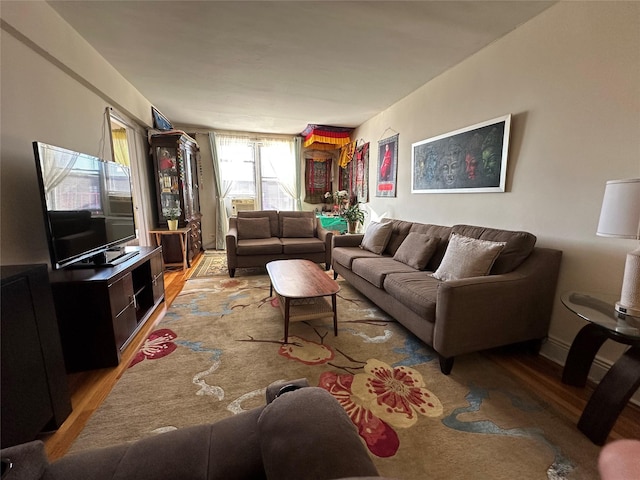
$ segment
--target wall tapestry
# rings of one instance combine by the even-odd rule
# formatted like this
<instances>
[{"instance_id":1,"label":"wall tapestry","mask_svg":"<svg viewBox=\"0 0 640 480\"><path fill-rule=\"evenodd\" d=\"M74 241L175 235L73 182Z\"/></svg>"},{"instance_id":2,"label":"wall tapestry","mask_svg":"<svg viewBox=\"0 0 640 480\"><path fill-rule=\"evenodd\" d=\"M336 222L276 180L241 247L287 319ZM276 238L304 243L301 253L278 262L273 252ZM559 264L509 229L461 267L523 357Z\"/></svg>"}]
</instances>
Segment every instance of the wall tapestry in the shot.
<instances>
[{"instance_id":1,"label":"wall tapestry","mask_svg":"<svg viewBox=\"0 0 640 480\"><path fill-rule=\"evenodd\" d=\"M508 148L511 114L504 116L412 144L412 166L411 177L412 193L463 193L486 192L505 192Z\"/></svg>"},{"instance_id":2,"label":"wall tapestry","mask_svg":"<svg viewBox=\"0 0 640 480\"><path fill-rule=\"evenodd\" d=\"M340 190L346 190L350 193L350 197L355 197L355 201L362 203L369 203L368 175L369 153L369 142L355 148L355 152L352 161L344 168L340 168L339 187Z\"/></svg>"},{"instance_id":3,"label":"wall tapestry","mask_svg":"<svg viewBox=\"0 0 640 480\"><path fill-rule=\"evenodd\" d=\"M396 189L398 146L398 140L399 134L378 141L378 159L377 180L376 197L396 197Z\"/></svg>"},{"instance_id":4,"label":"wall tapestry","mask_svg":"<svg viewBox=\"0 0 640 480\"><path fill-rule=\"evenodd\" d=\"M332 191L331 184L331 175L332 159L330 156L317 154L319 155L305 157L305 202L312 204L324 203L327 200L323 197L326 192Z\"/></svg>"}]
</instances>

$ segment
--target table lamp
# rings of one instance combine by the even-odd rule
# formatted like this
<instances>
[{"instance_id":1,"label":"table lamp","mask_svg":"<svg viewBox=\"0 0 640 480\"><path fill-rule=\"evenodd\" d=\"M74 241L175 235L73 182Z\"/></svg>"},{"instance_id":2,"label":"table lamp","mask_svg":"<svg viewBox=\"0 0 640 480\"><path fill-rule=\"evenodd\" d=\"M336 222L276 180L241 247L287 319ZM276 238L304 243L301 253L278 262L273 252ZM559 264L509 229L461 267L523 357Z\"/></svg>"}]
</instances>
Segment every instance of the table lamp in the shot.
<instances>
[{"instance_id":1,"label":"table lamp","mask_svg":"<svg viewBox=\"0 0 640 480\"><path fill-rule=\"evenodd\" d=\"M640 178L607 181L605 189L597 232L599 236L635 239L640 241ZM625 315L640 316L640 246L627 254L623 279L621 298L615 305L616 311Z\"/></svg>"}]
</instances>

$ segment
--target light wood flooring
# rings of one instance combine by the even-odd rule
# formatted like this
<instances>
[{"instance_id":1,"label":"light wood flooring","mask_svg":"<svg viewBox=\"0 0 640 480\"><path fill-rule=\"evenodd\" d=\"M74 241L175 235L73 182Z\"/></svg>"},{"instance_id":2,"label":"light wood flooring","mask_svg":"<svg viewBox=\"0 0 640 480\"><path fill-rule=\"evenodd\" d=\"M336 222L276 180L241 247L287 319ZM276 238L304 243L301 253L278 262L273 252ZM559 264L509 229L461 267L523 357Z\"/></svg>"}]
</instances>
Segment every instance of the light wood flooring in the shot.
<instances>
[{"instance_id":1,"label":"light wood flooring","mask_svg":"<svg viewBox=\"0 0 640 480\"><path fill-rule=\"evenodd\" d=\"M66 453L91 416L105 399L115 384L125 371L133 356L149 333L163 317L167 309L182 289L190 271L173 270L165 272L165 301L152 316L123 353L120 365L114 368L96 370L68 375L73 411L58 431L42 436L50 460L55 460ZM566 415L576 423L593 390L592 384L582 388L567 386L561 382L562 367L540 356L506 351L489 352L489 357L509 371L515 377L535 391L544 400ZM608 440L620 438L640 438L640 407L630 404L623 410ZM202 256L193 263L192 270Z\"/></svg>"}]
</instances>

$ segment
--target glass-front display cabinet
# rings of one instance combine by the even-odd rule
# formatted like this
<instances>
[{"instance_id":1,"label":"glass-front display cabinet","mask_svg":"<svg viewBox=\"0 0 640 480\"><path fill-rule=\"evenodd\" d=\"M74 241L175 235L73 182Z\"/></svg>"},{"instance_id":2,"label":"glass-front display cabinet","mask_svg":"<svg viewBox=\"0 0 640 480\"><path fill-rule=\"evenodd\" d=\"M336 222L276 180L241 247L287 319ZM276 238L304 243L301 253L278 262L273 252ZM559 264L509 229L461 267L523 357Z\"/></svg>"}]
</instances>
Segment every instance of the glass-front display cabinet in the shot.
<instances>
[{"instance_id":1,"label":"glass-front display cabinet","mask_svg":"<svg viewBox=\"0 0 640 480\"><path fill-rule=\"evenodd\" d=\"M156 184L156 198L157 202L156 227L161 228L171 228L170 220L177 220L178 228L189 227L188 244L188 264L202 249L201 217L198 190L198 170L197 166L199 151L197 143L194 139L184 133L152 134L150 141ZM182 252L178 235L163 235L163 248L165 263L174 263L181 262Z\"/></svg>"}]
</instances>

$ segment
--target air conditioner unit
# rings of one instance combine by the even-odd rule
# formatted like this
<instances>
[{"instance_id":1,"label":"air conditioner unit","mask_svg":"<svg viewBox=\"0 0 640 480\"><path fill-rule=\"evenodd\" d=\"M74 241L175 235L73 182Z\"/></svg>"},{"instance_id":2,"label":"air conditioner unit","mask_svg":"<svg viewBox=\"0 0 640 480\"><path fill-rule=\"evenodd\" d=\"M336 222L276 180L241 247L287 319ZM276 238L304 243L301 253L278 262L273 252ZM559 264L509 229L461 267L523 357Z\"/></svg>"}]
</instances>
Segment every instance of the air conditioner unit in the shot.
<instances>
[{"instance_id":1,"label":"air conditioner unit","mask_svg":"<svg viewBox=\"0 0 640 480\"><path fill-rule=\"evenodd\" d=\"M237 198L231 200L232 206L232 215L236 215L238 211L252 211L256 209L255 204L255 199L251 198Z\"/></svg>"}]
</instances>

